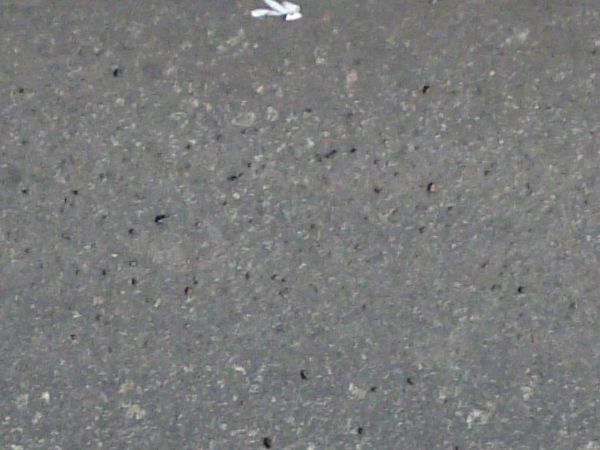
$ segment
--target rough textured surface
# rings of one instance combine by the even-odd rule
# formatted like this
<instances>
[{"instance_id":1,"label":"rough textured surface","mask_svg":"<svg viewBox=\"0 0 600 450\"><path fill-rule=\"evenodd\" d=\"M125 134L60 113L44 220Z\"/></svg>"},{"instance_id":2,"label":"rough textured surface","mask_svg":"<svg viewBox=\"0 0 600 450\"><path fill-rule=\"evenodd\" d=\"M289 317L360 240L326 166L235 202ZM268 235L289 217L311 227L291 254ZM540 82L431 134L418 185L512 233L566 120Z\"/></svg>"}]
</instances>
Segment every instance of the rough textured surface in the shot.
<instances>
[{"instance_id":1,"label":"rough textured surface","mask_svg":"<svg viewBox=\"0 0 600 450\"><path fill-rule=\"evenodd\" d=\"M600 12L597 1L439 0L300 1L304 17L296 23L248 17L259 0L79 1L3 0L0 15L0 445L9 449L577 449L600 449L600 322L599 283L600 219L599 124Z\"/></svg>"}]
</instances>

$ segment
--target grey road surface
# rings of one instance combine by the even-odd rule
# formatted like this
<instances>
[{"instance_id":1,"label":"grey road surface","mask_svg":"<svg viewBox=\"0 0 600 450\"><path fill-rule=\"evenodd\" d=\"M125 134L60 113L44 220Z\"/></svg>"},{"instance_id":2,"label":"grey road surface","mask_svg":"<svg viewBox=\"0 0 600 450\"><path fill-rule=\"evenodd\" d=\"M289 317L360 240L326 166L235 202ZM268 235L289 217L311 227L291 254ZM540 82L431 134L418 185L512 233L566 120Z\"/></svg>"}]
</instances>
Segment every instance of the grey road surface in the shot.
<instances>
[{"instance_id":1,"label":"grey road surface","mask_svg":"<svg viewBox=\"0 0 600 450\"><path fill-rule=\"evenodd\" d=\"M55 0L0 0L0 449L44 449L293 450L350 449L403 450L600 449L600 2L596 0L298 0L304 17L291 23L275 17L255 19L249 11L264 6L260 0Z\"/></svg>"}]
</instances>

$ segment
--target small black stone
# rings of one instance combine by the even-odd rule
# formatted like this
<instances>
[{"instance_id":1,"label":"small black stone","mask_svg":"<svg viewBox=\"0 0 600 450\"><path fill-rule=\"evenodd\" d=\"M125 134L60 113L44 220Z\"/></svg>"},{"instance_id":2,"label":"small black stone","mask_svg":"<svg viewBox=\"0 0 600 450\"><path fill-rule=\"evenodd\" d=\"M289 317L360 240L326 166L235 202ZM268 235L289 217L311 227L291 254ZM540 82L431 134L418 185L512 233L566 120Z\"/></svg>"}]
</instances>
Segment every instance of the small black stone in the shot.
<instances>
[{"instance_id":1,"label":"small black stone","mask_svg":"<svg viewBox=\"0 0 600 450\"><path fill-rule=\"evenodd\" d=\"M155 217L154 221L156 224L160 224L162 221L168 217L166 214L160 214Z\"/></svg>"},{"instance_id":2,"label":"small black stone","mask_svg":"<svg viewBox=\"0 0 600 450\"><path fill-rule=\"evenodd\" d=\"M336 149L332 149L323 156L327 159L331 158L337 154L337 150Z\"/></svg>"}]
</instances>

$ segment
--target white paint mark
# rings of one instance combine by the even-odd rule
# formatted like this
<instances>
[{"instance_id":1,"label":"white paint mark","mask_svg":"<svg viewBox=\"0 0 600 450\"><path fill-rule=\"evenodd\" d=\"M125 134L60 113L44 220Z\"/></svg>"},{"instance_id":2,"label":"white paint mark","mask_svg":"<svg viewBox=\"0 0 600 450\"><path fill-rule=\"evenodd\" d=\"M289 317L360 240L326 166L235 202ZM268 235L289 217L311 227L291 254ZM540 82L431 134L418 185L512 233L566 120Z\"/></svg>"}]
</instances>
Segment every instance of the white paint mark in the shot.
<instances>
[{"instance_id":1,"label":"white paint mark","mask_svg":"<svg viewBox=\"0 0 600 450\"><path fill-rule=\"evenodd\" d=\"M275 0L263 0L271 9L256 9L251 11L251 16L257 18L271 16L284 16L286 21L294 21L300 19L302 16L299 5L287 1L283 1L282 4Z\"/></svg>"}]
</instances>

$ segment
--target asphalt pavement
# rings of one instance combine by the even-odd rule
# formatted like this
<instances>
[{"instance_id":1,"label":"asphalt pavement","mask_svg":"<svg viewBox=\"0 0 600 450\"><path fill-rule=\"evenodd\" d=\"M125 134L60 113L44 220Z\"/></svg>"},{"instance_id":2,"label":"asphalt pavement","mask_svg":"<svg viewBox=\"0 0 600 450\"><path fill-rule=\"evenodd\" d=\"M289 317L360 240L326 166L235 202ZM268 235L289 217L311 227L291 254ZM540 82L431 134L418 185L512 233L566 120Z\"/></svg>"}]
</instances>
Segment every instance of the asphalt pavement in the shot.
<instances>
[{"instance_id":1,"label":"asphalt pavement","mask_svg":"<svg viewBox=\"0 0 600 450\"><path fill-rule=\"evenodd\" d=\"M356 449L397 450L600 449L600 3L596 0L297 0L303 17L289 22L282 16L252 17L251 10L266 7L260 0L78 0L0 0L0 448L11 450L49 449L286 450Z\"/></svg>"}]
</instances>

